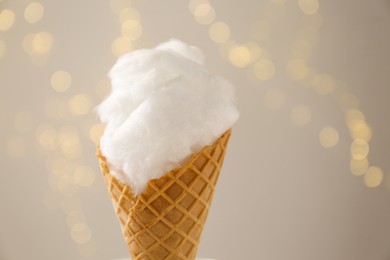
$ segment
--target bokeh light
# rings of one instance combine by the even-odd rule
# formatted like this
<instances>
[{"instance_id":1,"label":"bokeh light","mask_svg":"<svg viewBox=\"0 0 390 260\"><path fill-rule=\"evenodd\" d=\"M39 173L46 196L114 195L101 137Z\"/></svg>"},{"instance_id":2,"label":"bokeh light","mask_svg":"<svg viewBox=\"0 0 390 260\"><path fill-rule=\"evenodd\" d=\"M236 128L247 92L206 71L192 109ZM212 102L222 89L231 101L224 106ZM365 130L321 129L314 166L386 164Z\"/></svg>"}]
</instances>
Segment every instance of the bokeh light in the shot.
<instances>
[{"instance_id":1,"label":"bokeh light","mask_svg":"<svg viewBox=\"0 0 390 260\"><path fill-rule=\"evenodd\" d=\"M115 57L119 57L124 54L133 50L133 42L127 38L123 37L119 37L113 40L111 47L113 53Z\"/></svg>"},{"instance_id":2,"label":"bokeh light","mask_svg":"<svg viewBox=\"0 0 390 260\"><path fill-rule=\"evenodd\" d=\"M55 90L59 92L64 92L68 90L71 84L72 80L71 76L68 71L60 70L53 73L53 74L50 81L53 88Z\"/></svg>"},{"instance_id":3,"label":"bokeh light","mask_svg":"<svg viewBox=\"0 0 390 260\"><path fill-rule=\"evenodd\" d=\"M213 22L216 16L214 8L211 5L207 4L201 4L197 6L193 12L195 19L198 23L203 25L207 25Z\"/></svg>"},{"instance_id":4,"label":"bokeh light","mask_svg":"<svg viewBox=\"0 0 390 260\"><path fill-rule=\"evenodd\" d=\"M72 96L68 102L67 106L71 114L79 116L89 113L92 107L92 102L89 96L85 94L78 94L73 96Z\"/></svg>"},{"instance_id":5,"label":"bokeh light","mask_svg":"<svg viewBox=\"0 0 390 260\"><path fill-rule=\"evenodd\" d=\"M302 59L292 59L294 60L290 60L287 65L287 73L290 77L291 78L295 80L302 80L307 76L309 72L309 68L307 65L306 61Z\"/></svg>"},{"instance_id":6,"label":"bokeh light","mask_svg":"<svg viewBox=\"0 0 390 260\"><path fill-rule=\"evenodd\" d=\"M95 175L94 170L90 167L86 165L81 165L76 168L73 175L73 179L74 183L82 187L88 187L92 185L94 183L95 179Z\"/></svg>"},{"instance_id":7,"label":"bokeh light","mask_svg":"<svg viewBox=\"0 0 390 260\"><path fill-rule=\"evenodd\" d=\"M52 150L56 149L58 144L57 139L57 132L52 125L48 124L43 124L39 126L38 127L36 131L36 135L38 142L43 149L51 151Z\"/></svg>"},{"instance_id":8,"label":"bokeh light","mask_svg":"<svg viewBox=\"0 0 390 260\"><path fill-rule=\"evenodd\" d=\"M15 16L14 12L8 9L2 9L4 10L0 11L0 31L6 31L10 29L13 25L15 20Z\"/></svg>"},{"instance_id":9,"label":"bokeh light","mask_svg":"<svg viewBox=\"0 0 390 260\"><path fill-rule=\"evenodd\" d=\"M371 166L365 174L364 177L364 182L367 187L372 188L379 186L382 182L384 177L382 169L378 168L380 167Z\"/></svg>"},{"instance_id":10,"label":"bokeh light","mask_svg":"<svg viewBox=\"0 0 390 260\"><path fill-rule=\"evenodd\" d=\"M84 244L91 240L91 232L88 226L84 223L80 223L82 222L74 224L71 228L71 234L72 238L76 243L80 244Z\"/></svg>"},{"instance_id":11,"label":"bokeh light","mask_svg":"<svg viewBox=\"0 0 390 260\"><path fill-rule=\"evenodd\" d=\"M26 7L24 11L24 16L27 22L32 23L36 23L39 21L40 21L44 14L44 7L41 3L33 2L26 6Z\"/></svg>"},{"instance_id":12,"label":"bokeh light","mask_svg":"<svg viewBox=\"0 0 390 260\"><path fill-rule=\"evenodd\" d=\"M302 12L307 15L312 15L316 14L319 8L319 1L317 0L298 0L298 5Z\"/></svg>"},{"instance_id":13,"label":"bokeh light","mask_svg":"<svg viewBox=\"0 0 390 260\"><path fill-rule=\"evenodd\" d=\"M229 59L231 63L235 66L239 68L243 68L249 65L249 64L251 60L251 56L250 52L246 46L237 44L232 46L229 52Z\"/></svg>"},{"instance_id":14,"label":"bokeh light","mask_svg":"<svg viewBox=\"0 0 390 260\"><path fill-rule=\"evenodd\" d=\"M138 21L140 21L140 15L138 11L136 9L132 8L125 8L120 12L119 19L120 23L122 24L129 20Z\"/></svg>"},{"instance_id":15,"label":"bokeh light","mask_svg":"<svg viewBox=\"0 0 390 260\"><path fill-rule=\"evenodd\" d=\"M40 32L36 34L35 34L32 39L32 48L35 53L37 53L41 54L49 52L52 46L53 42L53 38L51 34L47 32Z\"/></svg>"},{"instance_id":16,"label":"bokeh light","mask_svg":"<svg viewBox=\"0 0 390 260\"><path fill-rule=\"evenodd\" d=\"M351 154L352 158L356 160L360 160L364 159L368 156L369 152L369 145L365 140L361 139L356 139L352 142L351 147Z\"/></svg>"},{"instance_id":17,"label":"bokeh light","mask_svg":"<svg viewBox=\"0 0 390 260\"><path fill-rule=\"evenodd\" d=\"M196 9L199 5L205 4L209 4L210 6L210 4L209 0L190 0L189 3L189 9L191 13L194 13Z\"/></svg>"},{"instance_id":18,"label":"bokeh light","mask_svg":"<svg viewBox=\"0 0 390 260\"><path fill-rule=\"evenodd\" d=\"M98 143L100 139L103 134L104 130L104 125L100 123L96 123L98 124L95 124L90 128L89 133L90 140L95 144L97 144Z\"/></svg>"},{"instance_id":19,"label":"bokeh light","mask_svg":"<svg viewBox=\"0 0 390 260\"><path fill-rule=\"evenodd\" d=\"M75 210L68 212L67 217L67 224L70 228L74 225L78 223L86 223L86 218L84 214L80 211L78 210Z\"/></svg>"},{"instance_id":20,"label":"bokeh light","mask_svg":"<svg viewBox=\"0 0 390 260\"><path fill-rule=\"evenodd\" d=\"M268 80L274 77L276 71L274 63L271 60L267 59L262 59L255 63L254 68L254 72L256 77L262 80Z\"/></svg>"},{"instance_id":21,"label":"bokeh light","mask_svg":"<svg viewBox=\"0 0 390 260\"><path fill-rule=\"evenodd\" d=\"M223 43L227 41L230 37L230 29L228 25L226 23L222 22L216 22L211 25L209 29L209 35L212 40L217 43Z\"/></svg>"},{"instance_id":22,"label":"bokeh light","mask_svg":"<svg viewBox=\"0 0 390 260\"><path fill-rule=\"evenodd\" d=\"M61 150L65 156L72 159L80 157L82 152L82 148L78 133L76 129L70 126L65 126L59 131L58 135L58 139Z\"/></svg>"},{"instance_id":23,"label":"bokeh light","mask_svg":"<svg viewBox=\"0 0 390 260\"><path fill-rule=\"evenodd\" d=\"M367 172L367 171L369 167L369 162L367 158L363 158L365 159L355 160L357 159L351 159L350 164L350 169L352 173L353 174L358 176L362 175Z\"/></svg>"},{"instance_id":24,"label":"bokeh light","mask_svg":"<svg viewBox=\"0 0 390 260\"><path fill-rule=\"evenodd\" d=\"M320 75L316 75L313 80L313 86L317 93L321 95L325 95L329 94L334 90L336 86L334 81L329 75L325 74L318 74Z\"/></svg>"},{"instance_id":25,"label":"bokeh light","mask_svg":"<svg viewBox=\"0 0 390 260\"><path fill-rule=\"evenodd\" d=\"M331 148L337 145L339 141L339 134L337 130L335 128L331 127L323 127L325 128L321 129L319 136L320 144L325 148Z\"/></svg>"},{"instance_id":26,"label":"bokeh light","mask_svg":"<svg viewBox=\"0 0 390 260\"><path fill-rule=\"evenodd\" d=\"M132 41L136 40L141 37L142 33L142 28L140 25L139 21L131 19L124 22L123 22L121 27L121 31L123 38L128 39L126 40Z\"/></svg>"}]
</instances>

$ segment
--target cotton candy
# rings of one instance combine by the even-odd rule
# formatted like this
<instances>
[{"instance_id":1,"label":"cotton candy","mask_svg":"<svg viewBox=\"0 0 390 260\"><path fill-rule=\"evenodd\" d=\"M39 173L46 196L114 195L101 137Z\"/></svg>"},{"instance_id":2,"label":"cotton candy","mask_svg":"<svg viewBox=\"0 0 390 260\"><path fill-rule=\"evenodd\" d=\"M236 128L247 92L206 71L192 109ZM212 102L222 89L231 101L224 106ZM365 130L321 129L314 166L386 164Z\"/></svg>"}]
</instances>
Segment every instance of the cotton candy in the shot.
<instances>
[{"instance_id":1,"label":"cotton candy","mask_svg":"<svg viewBox=\"0 0 390 260\"><path fill-rule=\"evenodd\" d=\"M136 195L142 193L150 179L158 178L173 169L178 167L192 154L200 151L203 147L213 144L216 139L233 126L238 119L239 113L235 104L234 86L224 78L210 74L203 66L204 56L198 47L190 46L178 40L173 39L152 49L142 49L131 52L120 57L109 73L112 85L112 90L109 96L96 108L101 121L105 124L105 130L100 142L100 149L110 165L111 171L116 178L130 186Z\"/></svg>"}]
</instances>

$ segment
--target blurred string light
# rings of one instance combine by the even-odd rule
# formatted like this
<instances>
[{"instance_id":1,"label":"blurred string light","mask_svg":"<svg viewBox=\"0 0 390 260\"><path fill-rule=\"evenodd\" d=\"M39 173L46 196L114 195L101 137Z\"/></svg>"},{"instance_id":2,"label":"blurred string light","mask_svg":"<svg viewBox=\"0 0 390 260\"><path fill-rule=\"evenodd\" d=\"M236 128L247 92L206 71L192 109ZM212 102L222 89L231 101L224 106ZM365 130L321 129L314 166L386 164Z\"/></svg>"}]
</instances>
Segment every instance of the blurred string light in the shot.
<instances>
[{"instance_id":1,"label":"blurred string light","mask_svg":"<svg viewBox=\"0 0 390 260\"><path fill-rule=\"evenodd\" d=\"M303 20L304 27L300 32L297 38L292 45L286 67L287 75L293 80L300 81L304 87L310 88L320 95L329 95L338 101L345 114L346 124L349 130L352 141L350 149L351 156L350 163L350 170L353 175L359 176L363 176L365 185L371 188L379 186L384 180L383 170L379 167L370 165L368 158L370 147L369 143L372 137L372 132L371 128L367 122L364 114L359 107L359 102L356 96L346 90L347 88L341 83L336 81L331 75L320 73L310 66L308 60L318 39L318 32L322 24L322 18L319 13L320 4L318 0L298 0L298 7L303 13ZM338 141L339 135L336 129L325 128L320 131L320 142L322 146L326 148L333 147Z\"/></svg>"},{"instance_id":2,"label":"blurred string light","mask_svg":"<svg viewBox=\"0 0 390 260\"><path fill-rule=\"evenodd\" d=\"M357 97L345 90L346 88L343 84L337 81L330 75L318 72L310 66L309 59L318 40L318 34L323 22L322 18L319 12L320 5L318 0L297 0L297 4L303 15L302 20L304 27L299 31L297 39L292 43L286 66L286 73L292 80L299 81L303 87L309 88L319 95L333 97L338 101L346 114L346 120L352 139L350 168L353 175L363 175L366 187L378 187L383 180L376 170L373 175L369 170L369 162L367 158L369 151L369 142L372 137L372 131L363 113L359 108ZM264 9L263 18L255 23L251 37L256 41L249 41L245 43L237 43L232 38L232 33L228 23L216 20L216 12L209 0L189 0L189 9L198 24L209 26L208 32L211 40L219 45L220 54L235 67L240 68L252 67L255 78L262 81L271 80L277 72L275 64L270 58L270 52L260 45L269 38L274 26L283 15L285 11L286 0L272 0L267 3ZM272 110L277 110L284 106L286 96L282 90L277 88L271 88L266 91L263 101L266 107ZM310 122L312 115L310 108L305 103L292 108L290 115L291 122L297 126L305 126ZM339 143L340 136L338 130L332 127L324 127L319 134L320 144L325 148L332 148Z\"/></svg>"},{"instance_id":3,"label":"blurred string light","mask_svg":"<svg viewBox=\"0 0 390 260\"><path fill-rule=\"evenodd\" d=\"M129 1L119 0L111 0L110 3L111 9L118 15L118 19L120 24L121 31L121 35L114 39L111 45L111 50L115 57L118 57L134 49L135 47L135 42L142 36L143 30L140 21L141 16L137 10L130 5Z\"/></svg>"},{"instance_id":4,"label":"blurred string light","mask_svg":"<svg viewBox=\"0 0 390 260\"><path fill-rule=\"evenodd\" d=\"M264 6L263 10L262 19L256 23L252 31L252 40L241 43L236 42L232 37L231 29L227 23L217 19L215 9L212 5L209 0L190 0L188 8L195 20L198 24L208 26L208 31L210 39L218 45L219 51L222 57L232 65L238 68L248 68L253 76L259 80L266 81L273 79L276 74L276 67L274 62L270 57L270 53L261 43L267 39L270 35L274 26L284 14L286 9L285 5L288 0L271 0ZM272 110L279 110L285 103L285 95L282 89L268 89L263 101L266 107Z\"/></svg>"}]
</instances>

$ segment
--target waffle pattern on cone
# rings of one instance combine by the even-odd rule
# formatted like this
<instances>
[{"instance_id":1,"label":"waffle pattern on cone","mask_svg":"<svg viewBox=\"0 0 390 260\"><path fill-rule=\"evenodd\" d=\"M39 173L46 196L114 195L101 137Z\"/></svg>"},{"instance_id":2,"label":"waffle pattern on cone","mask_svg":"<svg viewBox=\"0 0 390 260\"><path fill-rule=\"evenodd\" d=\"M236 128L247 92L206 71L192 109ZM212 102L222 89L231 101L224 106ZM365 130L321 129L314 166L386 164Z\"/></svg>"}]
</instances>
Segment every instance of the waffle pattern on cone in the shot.
<instances>
[{"instance_id":1,"label":"waffle pattern on cone","mask_svg":"<svg viewBox=\"0 0 390 260\"><path fill-rule=\"evenodd\" d=\"M228 141L231 134L230 129L216 141L214 145L206 147L198 153L192 155L190 159L180 168L172 170L159 178L149 181L146 190L138 196L134 196L129 186L121 183L111 174L105 158L98 148L98 156L103 174L118 218L121 224L123 233L133 260L142 259L158 260L163 259L195 259L202 230L206 220L209 208L222 165Z\"/></svg>"}]
</instances>

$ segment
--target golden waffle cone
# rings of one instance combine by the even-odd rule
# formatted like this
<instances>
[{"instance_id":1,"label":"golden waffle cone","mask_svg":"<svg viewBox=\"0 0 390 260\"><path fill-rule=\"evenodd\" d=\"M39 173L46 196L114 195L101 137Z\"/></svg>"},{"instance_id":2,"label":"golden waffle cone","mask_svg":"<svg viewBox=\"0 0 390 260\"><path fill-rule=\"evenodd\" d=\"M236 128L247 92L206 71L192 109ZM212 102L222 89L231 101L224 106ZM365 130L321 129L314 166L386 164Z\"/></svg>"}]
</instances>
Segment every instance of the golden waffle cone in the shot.
<instances>
[{"instance_id":1,"label":"golden waffle cone","mask_svg":"<svg viewBox=\"0 0 390 260\"><path fill-rule=\"evenodd\" d=\"M140 259L158 260L163 259L195 259L202 230L204 226L213 196L215 186L219 176L231 131L229 130L216 141L214 145L206 147L198 153L192 155L190 159L181 167L173 170L157 179L150 180L144 192L136 197L129 186L121 183L111 174L107 161L98 148L98 156L103 174L118 218L126 241L133 260Z\"/></svg>"}]
</instances>

